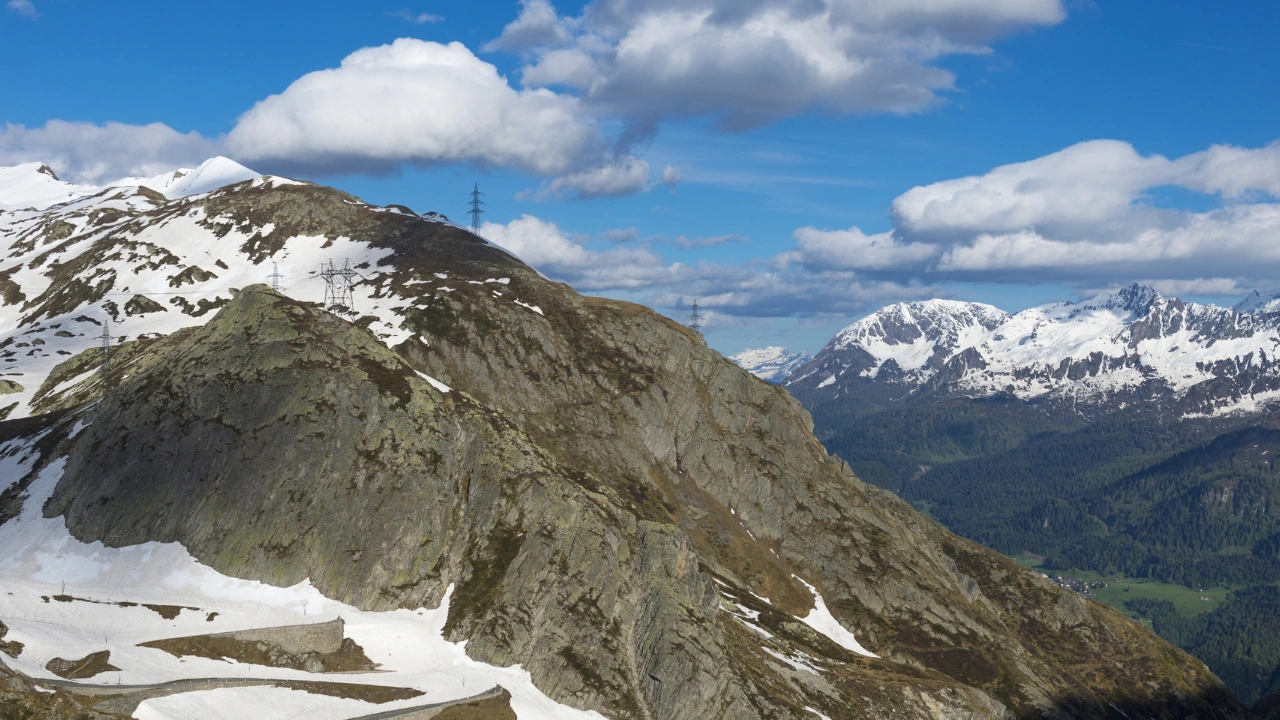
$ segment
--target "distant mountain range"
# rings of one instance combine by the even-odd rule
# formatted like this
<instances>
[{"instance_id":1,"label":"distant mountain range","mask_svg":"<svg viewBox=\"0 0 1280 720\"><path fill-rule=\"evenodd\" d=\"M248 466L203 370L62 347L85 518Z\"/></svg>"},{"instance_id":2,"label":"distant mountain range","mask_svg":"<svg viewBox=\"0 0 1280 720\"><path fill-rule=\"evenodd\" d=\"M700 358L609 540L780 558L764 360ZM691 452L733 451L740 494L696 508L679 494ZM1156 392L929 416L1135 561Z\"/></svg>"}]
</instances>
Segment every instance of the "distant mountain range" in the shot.
<instances>
[{"instance_id":1,"label":"distant mountain range","mask_svg":"<svg viewBox=\"0 0 1280 720\"><path fill-rule=\"evenodd\" d=\"M1149 286L1135 284L1081 303L1054 303L1011 314L986 304L939 300L897 304L882 309L842 330L812 361L794 371L783 384L813 405L874 388L873 394L890 400L923 393L976 398L1004 396L1032 402L1066 405L1091 416L1138 404L1154 404L1177 416L1218 416L1258 410L1280 397L1280 298L1254 294L1231 309L1166 298Z\"/></svg>"},{"instance_id":2,"label":"distant mountain range","mask_svg":"<svg viewBox=\"0 0 1280 720\"><path fill-rule=\"evenodd\" d=\"M1025 552L1045 558L1044 567L1146 578L1195 587L1229 587L1236 597L1203 618L1185 617L1158 602L1120 606L1122 610L1149 618L1167 638L1200 656L1245 701L1280 691L1280 621L1275 616L1280 568L1280 420L1271 409L1280 396L1280 298L1255 292L1231 308L1166 298L1151 287L1135 284L1080 303L1054 303L1011 314L986 304L938 300L890 305L847 327L782 383L812 412L817 437L863 479L892 490L955 531L1013 556Z\"/></svg>"},{"instance_id":3,"label":"distant mountain range","mask_svg":"<svg viewBox=\"0 0 1280 720\"><path fill-rule=\"evenodd\" d=\"M765 348L746 350L740 353L730 356L731 360L754 375L772 383L780 383L798 368L808 362L812 358L805 352L790 352L784 347L773 346Z\"/></svg>"}]
</instances>

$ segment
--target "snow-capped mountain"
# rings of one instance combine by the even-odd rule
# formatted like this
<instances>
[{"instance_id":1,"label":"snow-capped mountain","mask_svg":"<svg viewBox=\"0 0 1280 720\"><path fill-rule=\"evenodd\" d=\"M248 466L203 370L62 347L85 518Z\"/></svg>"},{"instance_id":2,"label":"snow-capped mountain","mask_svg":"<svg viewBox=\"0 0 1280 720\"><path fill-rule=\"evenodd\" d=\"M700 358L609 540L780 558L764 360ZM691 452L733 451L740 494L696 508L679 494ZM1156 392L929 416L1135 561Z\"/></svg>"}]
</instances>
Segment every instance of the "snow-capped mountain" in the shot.
<instances>
[{"instance_id":1,"label":"snow-capped mountain","mask_svg":"<svg viewBox=\"0 0 1280 720\"><path fill-rule=\"evenodd\" d=\"M128 177L101 186L79 185L60 180L50 167L41 163L30 163L9 167L0 167L0 211L42 211L60 204L95 196L112 189L145 188L157 192L171 200L212 191L231 184L261 177L259 174L225 157L214 157L194 169L184 168L152 177Z\"/></svg>"},{"instance_id":2,"label":"snow-capped mountain","mask_svg":"<svg viewBox=\"0 0 1280 720\"><path fill-rule=\"evenodd\" d=\"M754 375L769 382L778 383L785 379L798 368L811 359L807 352L789 352L786 348L778 346L745 350L728 358Z\"/></svg>"},{"instance_id":3,"label":"snow-capped mountain","mask_svg":"<svg viewBox=\"0 0 1280 720\"><path fill-rule=\"evenodd\" d=\"M1011 314L985 304L938 300L898 304L887 307L843 329L812 361L792 374L784 385L815 403L856 392L859 386L874 385L899 397L924 391L979 397L1010 395L1026 400L1064 399L1075 404L1114 407L1146 400L1177 400L1181 414L1223 414L1257 410L1280 397L1280 300L1256 293L1232 309L1165 298L1151 287L1135 284L1080 303L1054 303Z\"/></svg>"},{"instance_id":4,"label":"snow-capped mountain","mask_svg":"<svg viewBox=\"0 0 1280 720\"><path fill-rule=\"evenodd\" d=\"M1245 298L1232 308L1239 312L1254 314L1263 314L1280 312L1280 293L1269 295L1264 295L1255 289Z\"/></svg>"}]
</instances>

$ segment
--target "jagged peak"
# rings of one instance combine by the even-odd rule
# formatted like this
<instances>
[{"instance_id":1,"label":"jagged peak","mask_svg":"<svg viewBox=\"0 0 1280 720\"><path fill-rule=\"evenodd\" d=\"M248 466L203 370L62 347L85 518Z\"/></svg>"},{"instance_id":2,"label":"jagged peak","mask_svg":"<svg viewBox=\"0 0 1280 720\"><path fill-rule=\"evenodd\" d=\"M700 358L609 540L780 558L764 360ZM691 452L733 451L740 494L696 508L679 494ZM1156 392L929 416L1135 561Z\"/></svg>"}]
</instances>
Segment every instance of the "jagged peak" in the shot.
<instances>
[{"instance_id":1,"label":"jagged peak","mask_svg":"<svg viewBox=\"0 0 1280 720\"><path fill-rule=\"evenodd\" d=\"M1152 286L1134 282L1127 286L1114 290L1104 292L1076 306L1076 311L1089 310L1123 310L1135 316L1146 315L1152 306L1164 302L1165 298Z\"/></svg>"},{"instance_id":2,"label":"jagged peak","mask_svg":"<svg viewBox=\"0 0 1280 720\"><path fill-rule=\"evenodd\" d=\"M1256 289L1232 308L1237 312L1248 314L1266 314L1280 311L1280 292L1267 295Z\"/></svg>"},{"instance_id":3,"label":"jagged peak","mask_svg":"<svg viewBox=\"0 0 1280 720\"><path fill-rule=\"evenodd\" d=\"M982 326L990 329L1007 320L1010 314L1000 309L983 303L934 298L920 301L902 302L887 306L851 324L838 334L834 342L838 345L850 342L867 335L881 335L886 329L909 327L930 335L960 328Z\"/></svg>"}]
</instances>

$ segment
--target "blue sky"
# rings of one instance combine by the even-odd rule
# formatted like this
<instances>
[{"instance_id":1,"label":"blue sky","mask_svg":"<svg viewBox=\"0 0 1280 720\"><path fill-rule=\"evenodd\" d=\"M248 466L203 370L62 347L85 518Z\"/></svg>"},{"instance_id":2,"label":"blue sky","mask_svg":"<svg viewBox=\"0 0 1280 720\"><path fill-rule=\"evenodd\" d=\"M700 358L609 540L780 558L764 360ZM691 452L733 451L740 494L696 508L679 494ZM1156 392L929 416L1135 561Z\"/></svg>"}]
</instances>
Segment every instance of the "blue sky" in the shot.
<instances>
[{"instance_id":1,"label":"blue sky","mask_svg":"<svg viewBox=\"0 0 1280 720\"><path fill-rule=\"evenodd\" d=\"M462 220L471 184L479 182L490 205L486 235L581 290L644 302L682 320L678 298L699 294L709 315L708 342L727 353L771 343L815 352L838 328L888 302L938 296L989 302L1011 311L1142 279L1182 298L1227 302L1255 286L1274 291L1280 262L1280 132L1277 128L1280 6L1270 2L1060 2L1056 0L909 0L885 15L874 0L610 0L391 4L316 2L181 4L14 0L0 14L0 67L5 78L0 165L42 158L65 176L101 181L221 152L254 168L332 184L376 203L399 203ZM366 74L318 76L304 89L300 79L365 49ZM366 131L390 110L407 113L409 129ZM370 108L339 126L330 118L355 105ZM352 90L390 78L379 94Z\"/></svg>"}]
</instances>

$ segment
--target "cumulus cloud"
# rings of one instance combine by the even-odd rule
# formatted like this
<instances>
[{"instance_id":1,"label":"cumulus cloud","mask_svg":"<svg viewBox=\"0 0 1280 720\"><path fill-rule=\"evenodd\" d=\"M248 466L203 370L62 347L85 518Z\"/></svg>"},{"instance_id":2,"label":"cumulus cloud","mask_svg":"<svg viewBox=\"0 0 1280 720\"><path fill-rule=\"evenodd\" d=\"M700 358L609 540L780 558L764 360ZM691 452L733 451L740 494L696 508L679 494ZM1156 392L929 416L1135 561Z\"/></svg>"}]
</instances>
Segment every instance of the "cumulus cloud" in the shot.
<instances>
[{"instance_id":1,"label":"cumulus cloud","mask_svg":"<svg viewBox=\"0 0 1280 720\"><path fill-rule=\"evenodd\" d=\"M595 237L571 236L551 222L527 215L506 224L485 223L480 234L555 280L564 281L583 291L625 293L659 307L675 307L681 299L696 295L702 305L723 317L772 317L820 312L847 313L868 309L886 302L925 297L935 292L933 288L862 277L851 271L794 267L773 268L757 263L670 263L648 246L619 248L614 242L638 240L638 233L629 228ZM743 240L734 236L685 240L693 246ZM610 243L601 249L590 247L595 242Z\"/></svg>"},{"instance_id":2,"label":"cumulus cloud","mask_svg":"<svg viewBox=\"0 0 1280 720\"><path fill-rule=\"evenodd\" d=\"M425 165L459 162L518 168L544 176L576 171L601 156L604 142L596 123L580 110L578 99L541 89L513 89L492 65L481 60L460 43L441 44L412 39L400 39L389 45L361 49L345 58L338 68L309 73L291 84L283 93L266 98L243 115L227 138L227 148L237 159L267 167L316 173L389 172L404 164Z\"/></svg>"},{"instance_id":3,"label":"cumulus cloud","mask_svg":"<svg viewBox=\"0 0 1280 720\"><path fill-rule=\"evenodd\" d=\"M743 128L811 110L843 114L865 112L915 112L939 102L939 93L953 89L955 76L931 63L946 55L987 53L994 39L1019 29L1060 23L1066 15L1060 0L663 0L594 0L579 17L561 18L545 0L527 0L520 15L490 47L534 53L521 78L526 87L569 87L606 112L653 122L663 118L715 116L726 126Z\"/></svg>"},{"instance_id":4,"label":"cumulus cloud","mask_svg":"<svg viewBox=\"0 0 1280 720\"><path fill-rule=\"evenodd\" d=\"M912 189L893 201L894 239L938 245L939 255L933 269L940 272L996 273L1002 271L1035 270L1043 277L1098 277L1105 274L1157 272L1189 280L1210 273L1239 277L1280 265L1280 205L1269 201L1280 196L1280 143L1254 149L1220 145L1173 160L1159 155L1143 156L1127 143L1105 140L1082 143L1038 159L999 167L984 175L946 181ZM1165 186L1216 196L1221 206L1199 212L1157 205L1150 196Z\"/></svg>"},{"instance_id":5,"label":"cumulus cloud","mask_svg":"<svg viewBox=\"0 0 1280 720\"><path fill-rule=\"evenodd\" d=\"M33 4L30 0L9 0L6 4L6 9L29 19L35 19L40 16Z\"/></svg>"},{"instance_id":6,"label":"cumulus cloud","mask_svg":"<svg viewBox=\"0 0 1280 720\"><path fill-rule=\"evenodd\" d=\"M936 253L936 246L925 243L903 243L890 232L868 235L856 227L845 230L826 231L811 227L796 229L793 236L797 243L797 249L780 258L785 261L792 261L814 266L821 266L844 270L858 270L918 267Z\"/></svg>"},{"instance_id":7,"label":"cumulus cloud","mask_svg":"<svg viewBox=\"0 0 1280 720\"><path fill-rule=\"evenodd\" d=\"M62 179L78 183L98 184L128 176L154 176L182 166L192 167L219 153L218 143L195 132L181 133L159 122L143 126L117 123L98 124L50 120L41 128L28 128L22 125L8 124L0 131L0 166L42 161L54 168Z\"/></svg>"},{"instance_id":8,"label":"cumulus cloud","mask_svg":"<svg viewBox=\"0 0 1280 720\"><path fill-rule=\"evenodd\" d=\"M569 42L572 37L572 22L560 17L552 4L546 0L521 0L521 12L517 19L507 24L499 38L489 43L483 49L487 51L509 51L521 53L541 47L550 47L562 45Z\"/></svg>"},{"instance_id":9,"label":"cumulus cloud","mask_svg":"<svg viewBox=\"0 0 1280 720\"><path fill-rule=\"evenodd\" d=\"M680 266L667 266L661 257L646 248L613 247L603 250L591 250L567 235L555 224L527 214L506 224L486 222L479 233L485 238L514 254L526 263L553 278L567 282L580 290L637 289L669 281Z\"/></svg>"},{"instance_id":10,"label":"cumulus cloud","mask_svg":"<svg viewBox=\"0 0 1280 720\"><path fill-rule=\"evenodd\" d=\"M627 196L649 188L649 162L632 157L627 157L580 172L554 179L548 186L530 195L538 199L557 198L586 199Z\"/></svg>"},{"instance_id":11,"label":"cumulus cloud","mask_svg":"<svg viewBox=\"0 0 1280 720\"><path fill-rule=\"evenodd\" d=\"M55 120L36 130L11 124L0 137L0 162L44 161L71 177L98 181L121 172L166 171L222 153L267 172L319 176L355 173L390 174L407 165L420 167L457 163L512 169L550 178L535 196L574 199L616 197L651 189L649 163L616 150L617 141L604 136L597 121L578 98L544 89L513 88L492 64L482 61L460 43L443 44L404 38L389 45L361 49L344 58L339 67L309 73L241 115L228 135L214 139L191 133L182 134L162 124L145 125L72 123ZM661 182L672 188L679 179L679 170L668 165L661 173Z\"/></svg>"}]
</instances>

